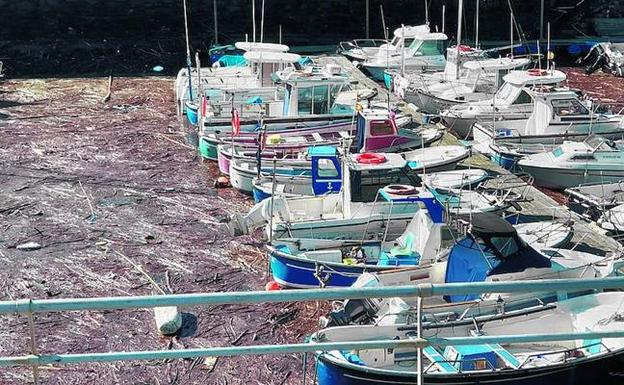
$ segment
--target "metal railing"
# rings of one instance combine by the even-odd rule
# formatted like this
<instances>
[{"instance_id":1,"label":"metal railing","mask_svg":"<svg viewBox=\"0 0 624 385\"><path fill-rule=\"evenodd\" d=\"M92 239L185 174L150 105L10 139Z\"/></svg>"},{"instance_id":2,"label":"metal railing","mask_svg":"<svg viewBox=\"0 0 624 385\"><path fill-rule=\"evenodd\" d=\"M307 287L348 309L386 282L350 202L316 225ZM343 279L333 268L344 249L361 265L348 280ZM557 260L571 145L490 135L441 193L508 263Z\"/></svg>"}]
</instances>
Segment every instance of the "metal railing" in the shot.
<instances>
[{"instance_id":1,"label":"metal railing","mask_svg":"<svg viewBox=\"0 0 624 385\"><path fill-rule=\"evenodd\" d=\"M22 356L0 357L0 367L15 366L32 366L35 384L39 383L38 367L42 365L133 360L151 360L183 358L297 353L352 349L396 348L409 346L420 349L429 346L470 345L496 343L522 343L624 337L624 331L536 334L435 338L412 338L404 340L380 340L306 343L274 345L237 346L158 351L111 352L66 354L39 354L36 345L36 334L34 318L37 313L75 311L151 308L171 306L209 306L229 304L250 304L326 300L401 297L423 297L465 294L495 293L556 292L585 290L624 289L624 277L610 277L590 280L568 279L541 281L426 284L406 286L365 288L315 289L265 292L261 291L183 294L173 295L112 297L70 299L31 299L0 301L0 314L18 314L27 315L29 321L31 354Z\"/></svg>"}]
</instances>

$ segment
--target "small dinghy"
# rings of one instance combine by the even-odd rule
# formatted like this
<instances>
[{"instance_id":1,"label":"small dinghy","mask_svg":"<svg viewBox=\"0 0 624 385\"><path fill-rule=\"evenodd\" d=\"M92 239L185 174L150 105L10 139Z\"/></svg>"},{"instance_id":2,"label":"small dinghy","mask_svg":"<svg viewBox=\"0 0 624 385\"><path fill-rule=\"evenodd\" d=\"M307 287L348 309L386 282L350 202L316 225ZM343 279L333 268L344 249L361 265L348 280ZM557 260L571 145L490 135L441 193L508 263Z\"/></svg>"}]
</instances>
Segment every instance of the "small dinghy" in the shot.
<instances>
[{"instance_id":1,"label":"small dinghy","mask_svg":"<svg viewBox=\"0 0 624 385\"><path fill-rule=\"evenodd\" d=\"M521 223L514 225L521 239L523 239L526 243L539 250L550 248L557 248L566 245L573 238L573 231L572 226L568 223L563 223L556 221L541 221L535 222Z\"/></svg>"},{"instance_id":2,"label":"small dinghy","mask_svg":"<svg viewBox=\"0 0 624 385\"><path fill-rule=\"evenodd\" d=\"M588 295L561 301L549 306L540 305L517 312L506 314L504 310L496 316L475 317L467 322L422 322L422 337L431 339L432 344L422 350L422 362L423 384L478 384L501 383L512 385L527 385L532 384L559 385L616 384L615 373L619 373L624 359L624 340L619 338L509 344L495 344L489 343L465 345L436 346L436 338L517 335L529 331L536 334L620 331L624 326L624 318L621 313L624 292L608 292ZM392 349L359 349L348 351L317 352L317 380L319 385L349 385L416 384L418 367L417 348L405 346ZM359 325L332 327L320 330L309 338L309 343L324 342L408 339L417 337L417 326L413 324Z\"/></svg>"},{"instance_id":3,"label":"small dinghy","mask_svg":"<svg viewBox=\"0 0 624 385\"><path fill-rule=\"evenodd\" d=\"M424 185L431 188L450 189L461 189L476 185L490 177L487 171L482 169L458 169L456 170L430 173L421 175Z\"/></svg>"}]
</instances>

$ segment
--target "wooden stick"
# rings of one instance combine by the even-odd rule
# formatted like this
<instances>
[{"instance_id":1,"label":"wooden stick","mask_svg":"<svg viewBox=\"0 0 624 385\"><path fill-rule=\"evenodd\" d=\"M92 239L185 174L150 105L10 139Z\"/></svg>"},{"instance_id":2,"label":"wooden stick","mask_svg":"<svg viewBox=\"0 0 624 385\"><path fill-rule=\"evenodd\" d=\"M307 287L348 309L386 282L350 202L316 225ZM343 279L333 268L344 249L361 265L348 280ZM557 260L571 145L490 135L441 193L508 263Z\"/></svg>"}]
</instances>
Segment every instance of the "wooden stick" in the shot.
<instances>
[{"instance_id":1,"label":"wooden stick","mask_svg":"<svg viewBox=\"0 0 624 385\"><path fill-rule=\"evenodd\" d=\"M112 72L109 76L108 82L107 93L103 99L104 104L105 103L109 101L111 97L112 89L112 81L113 79Z\"/></svg>"}]
</instances>

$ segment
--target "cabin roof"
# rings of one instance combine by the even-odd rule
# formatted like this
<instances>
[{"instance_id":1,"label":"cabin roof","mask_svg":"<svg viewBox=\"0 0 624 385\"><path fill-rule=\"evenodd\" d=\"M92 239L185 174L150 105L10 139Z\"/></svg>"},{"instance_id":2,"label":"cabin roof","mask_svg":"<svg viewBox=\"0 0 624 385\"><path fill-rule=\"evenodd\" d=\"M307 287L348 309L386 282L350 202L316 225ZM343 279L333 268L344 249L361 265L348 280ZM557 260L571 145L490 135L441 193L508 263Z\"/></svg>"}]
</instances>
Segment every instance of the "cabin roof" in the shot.
<instances>
[{"instance_id":1,"label":"cabin roof","mask_svg":"<svg viewBox=\"0 0 624 385\"><path fill-rule=\"evenodd\" d=\"M406 26L395 29L393 33L395 37L399 37L413 38L419 35L430 33L430 29L428 25L419 25L417 26Z\"/></svg>"},{"instance_id":2,"label":"cabin roof","mask_svg":"<svg viewBox=\"0 0 624 385\"><path fill-rule=\"evenodd\" d=\"M491 213L475 213L469 218L464 218L470 221L471 225L471 231L477 235L512 235L516 233L516 229L507 221L498 215Z\"/></svg>"},{"instance_id":3,"label":"cabin roof","mask_svg":"<svg viewBox=\"0 0 624 385\"><path fill-rule=\"evenodd\" d=\"M249 42L236 42L235 45L236 48L246 51L253 51L276 52L285 52L289 51L289 47L286 45L271 43Z\"/></svg>"},{"instance_id":4,"label":"cabin roof","mask_svg":"<svg viewBox=\"0 0 624 385\"><path fill-rule=\"evenodd\" d=\"M556 70L550 70L546 74L539 76L532 75L527 71L512 71L503 78L507 82L515 85L522 86L526 85L547 84L554 84L562 82L566 80L566 76L563 72Z\"/></svg>"},{"instance_id":5,"label":"cabin roof","mask_svg":"<svg viewBox=\"0 0 624 385\"><path fill-rule=\"evenodd\" d=\"M475 60L469 61L463 64L463 67L470 70L475 70L479 69L488 70L496 70L501 69L501 70L517 68L523 66L527 65L531 60L527 58L514 59L506 58L491 58L487 59Z\"/></svg>"},{"instance_id":6,"label":"cabin roof","mask_svg":"<svg viewBox=\"0 0 624 385\"><path fill-rule=\"evenodd\" d=\"M357 161L357 156L361 154L350 154L348 158L349 160L349 169L355 171L378 170L388 170L401 168L405 166L406 161L400 154L394 153L382 153L386 158L386 162L375 164L369 164L361 163Z\"/></svg>"},{"instance_id":7,"label":"cabin roof","mask_svg":"<svg viewBox=\"0 0 624 385\"><path fill-rule=\"evenodd\" d=\"M308 148L308 155L313 156L336 156L337 152L337 151L336 147L328 146L313 146Z\"/></svg>"},{"instance_id":8,"label":"cabin roof","mask_svg":"<svg viewBox=\"0 0 624 385\"><path fill-rule=\"evenodd\" d=\"M293 63L297 62L301 59L301 55L290 53L285 52L265 51L249 51L244 53L243 57L249 62L262 63Z\"/></svg>"}]
</instances>

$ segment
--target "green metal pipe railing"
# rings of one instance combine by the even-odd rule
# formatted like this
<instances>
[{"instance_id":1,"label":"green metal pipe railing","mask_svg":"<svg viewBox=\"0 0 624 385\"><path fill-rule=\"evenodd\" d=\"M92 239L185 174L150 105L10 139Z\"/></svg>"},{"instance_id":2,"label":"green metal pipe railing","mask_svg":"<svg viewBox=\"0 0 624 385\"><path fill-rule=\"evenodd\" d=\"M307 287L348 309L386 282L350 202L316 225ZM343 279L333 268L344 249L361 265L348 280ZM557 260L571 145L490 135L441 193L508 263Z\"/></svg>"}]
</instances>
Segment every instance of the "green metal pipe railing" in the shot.
<instances>
[{"instance_id":1,"label":"green metal pipe railing","mask_svg":"<svg viewBox=\"0 0 624 385\"><path fill-rule=\"evenodd\" d=\"M47 312L100 310L162 307L169 306L184 306L269 303L324 300L403 297L425 297L464 294L495 293L556 292L614 289L624 288L624 277L611 277L596 279L564 279L543 281L490 282L470 283L428 284L366 288L307 289L301 290L234 292L185 294L150 296L103 297L95 298L30 300L0 301L0 314L19 313L23 314Z\"/></svg>"},{"instance_id":2,"label":"green metal pipe railing","mask_svg":"<svg viewBox=\"0 0 624 385\"><path fill-rule=\"evenodd\" d=\"M276 345L264 345L219 347L195 349L124 352L115 352L93 353L46 355L32 355L13 357L0 357L0 367L13 366L37 366L53 364L70 364L92 362L105 362L135 360L154 360L232 356L300 353L339 350L379 349L405 347L423 348L430 345L441 346L523 343L554 341L585 340L607 338L624 338L624 331L566 333L510 335L465 337L431 338L415 338L407 340L379 340L307 343Z\"/></svg>"}]
</instances>

